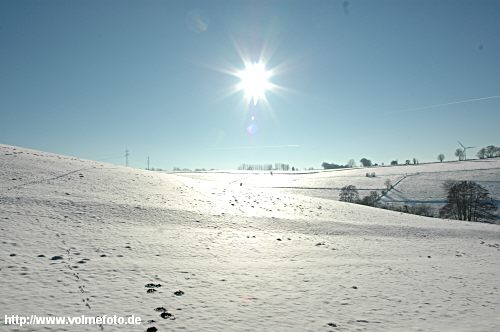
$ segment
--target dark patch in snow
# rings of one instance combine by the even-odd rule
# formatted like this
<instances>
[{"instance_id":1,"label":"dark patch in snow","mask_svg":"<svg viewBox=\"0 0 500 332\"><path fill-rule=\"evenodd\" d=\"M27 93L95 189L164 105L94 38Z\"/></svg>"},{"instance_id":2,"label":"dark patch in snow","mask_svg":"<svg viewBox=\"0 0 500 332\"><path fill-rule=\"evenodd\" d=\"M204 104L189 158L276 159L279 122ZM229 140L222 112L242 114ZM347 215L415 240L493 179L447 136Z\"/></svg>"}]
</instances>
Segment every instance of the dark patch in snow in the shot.
<instances>
[{"instance_id":1,"label":"dark patch in snow","mask_svg":"<svg viewBox=\"0 0 500 332\"><path fill-rule=\"evenodd\" d=\"M147 288L157 288L161 287L161 284L159 284L149 283L144 286Z\"/></svg>"},{"instance_id":2,"label":"dark patch in snow","mask_svg":"<svg viewBox=\"0 0 500 332\"><path fill-rule=\"evenodd\" d=\"M160 315L161 318L166 319L174 320L176 319L174 315L168 312L162 312Z\"/></svg>"}]
</instances>

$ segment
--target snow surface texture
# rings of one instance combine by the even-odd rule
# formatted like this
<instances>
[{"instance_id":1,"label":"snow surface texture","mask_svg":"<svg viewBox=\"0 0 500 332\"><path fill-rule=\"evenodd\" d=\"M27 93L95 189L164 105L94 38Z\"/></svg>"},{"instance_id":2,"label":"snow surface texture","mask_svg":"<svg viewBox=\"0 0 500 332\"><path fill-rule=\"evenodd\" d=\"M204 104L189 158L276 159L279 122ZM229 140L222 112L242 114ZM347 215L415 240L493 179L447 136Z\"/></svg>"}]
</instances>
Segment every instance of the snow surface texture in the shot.
<instances>
[{"instance_id":1,"label":"snow surface texture","mask_svg":"<svg viewBox=\"0 0 500 332\"><path fill-rule=\"evenodd\" d=\"M121 167L4 145L0 145L0 320L6 315L137 315L145 322L140 326L104 326L104 331L143 331L154 326L160 331L492 331L500 330L500 247L500 226L420 217L299 194L287 189L276 189L271 181L281 181L284 187L295 187L299 181L335 181L340 172L311 173L312 178L280 175L259 175L238 172L226 174L167 174ZM1 331L99 331L99 326L5 326L2 321ZM157 307L163 307L177 319L163 319ZM162 285L151 292L145 286L150 283ZM464 168L457 164L457 173ZM63 259L51 260L56 255Z\"/></svg>"}]
</instances>

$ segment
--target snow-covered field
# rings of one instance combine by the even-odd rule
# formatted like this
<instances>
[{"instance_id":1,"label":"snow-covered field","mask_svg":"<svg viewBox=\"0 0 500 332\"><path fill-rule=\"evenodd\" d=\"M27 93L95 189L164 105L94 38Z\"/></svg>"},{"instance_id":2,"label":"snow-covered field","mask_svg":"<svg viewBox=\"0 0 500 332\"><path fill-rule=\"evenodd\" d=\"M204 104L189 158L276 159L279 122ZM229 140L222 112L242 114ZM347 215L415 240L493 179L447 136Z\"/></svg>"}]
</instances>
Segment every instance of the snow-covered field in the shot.
<instances>
[{"instance_id":1,"label":"snow-covered field","mask_svg":"<svg viewBox=\"0 0 500 332\"><path fill-rule=\"evenodd\" d=\"M380 193L386 186L384 181L389 180L395 187L380 200L382 204L409 205L424 204L429 206L438 216L438 210L445 204L446 193L443 187L444 182L448 180L464 181L463 180L475 181L487 189L498 207L497 213L500 217L500 158L491 159L401 166L343 169L329 171L276 173L272 175L268 172L247 173L245 177L242 173L183 173L182 175L197 179L209 180L221 182L228 181L241 181L244 185L259 188L274 188L282 191L314 197L327 198L337 200L342 187L349 185L356 185L361 198L373 191ZM376 177L367 177L365 173L375 173Z\"/></svg>"},{"instance_id":2,"label":"snow-covered field","mask_svg":"<svg viewBox=\"0 0 500 332\"><path fill-rule=\"evenodd\" d=\"M133 315L142 317L144 324L137 326L103 325L103 331L143 331L154 326L160 331L494 331L500 330L500 226L427 218L339 202L318 193L332 193L332 188L354 183L361 188L383 188L384 178L390 177L394 182L407 172L407 167L375 169L378 177L367 179L364 170L329 172L301 175L235 173L167 174L121 167L4 145L0 145L0 331L99 331L100 326L8 326L3 324L4 315ZM401 182L396 188L404 193L415 187L410 181L424 182L430 176L422 170ZM465 174L472 163L450 163L446 176L453 177ZM483 162L485 181L490 182L498 173L498 162ZM176 318L163 320L157 307L163 307ZM147 283L162 284L153 292L147 292ZM432 169L438 165L420 165ZM307 190L298 187L324 188Z\"/></svg>"}]
</instances>

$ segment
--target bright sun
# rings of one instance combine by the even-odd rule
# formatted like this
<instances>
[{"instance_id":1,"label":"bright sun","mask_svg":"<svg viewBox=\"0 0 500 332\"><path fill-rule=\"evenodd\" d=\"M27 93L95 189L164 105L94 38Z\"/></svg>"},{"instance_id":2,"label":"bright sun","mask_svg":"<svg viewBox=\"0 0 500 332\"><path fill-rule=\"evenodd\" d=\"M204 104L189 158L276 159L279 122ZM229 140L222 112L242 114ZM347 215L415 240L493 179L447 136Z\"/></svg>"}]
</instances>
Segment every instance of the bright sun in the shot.
<instances>
[{"instance_id":1,"label":"bright sun","mask_svg":"<svg viewBox=\"0 0 500 332\"><path fill-rule=\"evenodd\" d=\"M259 100L264 100L266 91L271 89L273 85L269 82L269 78L273 75L271 71L266 70L264 63L259 62L259 63L245 63L245 69L237 73L237 75L241 81L237 86L238 90L240 90L244 92L246 98L253 101L253 104L256 105Z\"/></svg>"}]
</instances>

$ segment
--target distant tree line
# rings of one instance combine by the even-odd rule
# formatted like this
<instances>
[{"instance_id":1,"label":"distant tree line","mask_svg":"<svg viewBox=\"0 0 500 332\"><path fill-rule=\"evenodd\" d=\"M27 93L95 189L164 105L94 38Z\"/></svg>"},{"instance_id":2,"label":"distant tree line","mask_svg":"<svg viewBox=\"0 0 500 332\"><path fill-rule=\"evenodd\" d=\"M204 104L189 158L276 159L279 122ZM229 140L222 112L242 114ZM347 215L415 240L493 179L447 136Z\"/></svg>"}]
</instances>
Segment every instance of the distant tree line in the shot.
<instances>
[{"instance_id":1,"label":"distant tree line","mask_svg":"<svg viewBox=\"0 0 500 332\"><path fill-rule=\"evenodd\" d=\"M324 162L320 165L326 170L327 169L334 169L349 168L349 166L347 165L340 165L333 163Z\"/></svg>"},{"instance_id":2,"label":"distant tree line","mask_svg":"<svg viewBox=\"0 0 500 332\"><path fill-rule=\"evenodd\" d=\"M174 167L173 170L175 172L191 172L191 169L186 168L182 168L182 169L178 167Z\"/></svg>"},{"instance_id":3,"label":"distant tree line","mask_svg":"<svg viewBox=\"0 0 500 332\"><path fill-rule=\"evenodd\" d=\"M272 164L248 164L244 163L237 167L238 170L271 170L273 169Z\"/></svg>"},{"instance_id":4,"label":"distant tree line","mask_svg":"<svg viewBox=\"0 0 500 332\"><path fill-rule=\"evenodd\" d=\"M477 157L480 159L491 158L500 157L500 147L495 147L497 146L489 145L491 146L484 147L480 149L477 153Z\"/></svg>"},{"instance_id":5,"label":"distant tree line","mask_svg":"<svg viewBox=\"0 0 500 332\"><path fill-rule=\"evenodd\" d=\"M408 159L405 161L405 165L409 165L413 164L414 165L418 165L419 163L418 159L414 157L412 160ZM392 160L390 163L391 166L397 166L399 165L398 160Z\"/></svg>"},{"instance_id":6,"label":"distant tree line","mask_svg":"<svg viewBox=\"0 0 500 332\"><path fill-rule=\"evenodd\" d=\"M404 213L412 214L429 217L434 217L434 214L432 209L431 206L425 204L411 205L404 205L400 206L392 204L382 204L381 203L380 208Z\"/></svg>"},{"instance_id":7,"label":"distant tree line","mask_svg":"<svg viewBox=\"0 0 500 332\"><path fill-rule=\"evenodd\" d=\"M209 171L213 171L217 170L213 168L206 170L208 169L202 168L196 168L193 170L186 168L182 168L182 169L178 167L174 167L172 170L172 171L177 172L204 172ZM162 169L154 169L154 168L151 170L162 171Z\"/></svg>"},{"instance_id":8,"label":"distant tree line","mask_svg":"<svg viewBox=\"0 0 500 332\"><path fill-rule=\"evenodd\" d=\"M494 146L495 145L491 145L482 148L477 152L476 156L480 159L493 158L500 157L500 147ZM453 154L459 159L457 160L461 161L466 159L466 151L462 148L457 148ZM412 160L408 159L405 162L406 165L414 164L415 165L419 164L418 159L414 158ZM437 155L437 160L442 163L445 159L445 154L441 153ZM395 166L399 165L398 160L392 160L390 163L391 166ZM365 166L371 166L370 162L371 161L367 160L361 163Z\"/></svg>"},{"instance_id":9,"label":"distant tree line","mask_svg":"<svg viewBox=\"0 0 500 332\"><path fill-rule=\"evenodd\" d=\"M356 163L354 159L350 159L347 164L344 165L333 163L324 162L320 165L325 169L332 169L351 168L356 167ZM360 161L361 165L364 167L378 166L378 164L376 163L372 163L372 161L366 158L362 158Z\"/></svg>"},{"instance_id":10,"label":"distant tree line","mask_svg":"<svg viewBox=\"0 0 500 332\"><path fill-rule=\"evenodd\" d=\"M248 164L244 163L237 167L238 170L250 170L269 171L273 170L282 171L288 171L291 169L293 171L297 170L299 170L292 166L290 169L290 165L289 164L279 163L275 163L273 168L272 164Z\"/></svg>"},{"instance_id":11,"label":"distant tree line","mask_svg":"<svg viewBox=\"0 0 500 332\"><path fill-rule=\"evenodd\" d=\"M373 163L370 159L364 158L363 157L360 161L361 165L364 167L370 167L374 166L376 167L380 165L377 163ZM380 164L383 166L384 166L384 163Z\"/></svg>"},{"instance_id":12,"label":"distant tree line","mask_svg":"<svg viewBox=\"0 0 500 332\"><path fill-rule=\"evenodd\" d=\"M480 159L493 158L500 157L500 147L494 146L495 145L491 145L482 148L477 152L476 156ZM465 149L461 148L457 148L454 153L454 154L458 159L459 161L466 160L466 153ZM440 156L442 155L444 161L444 155L440 154L437 159L441 161Z\"/></svg>"},{"instance_id":13,"label":"distant tree line","mask_svg":"<svg viewBox=\"0 0 500 332\"><path fill-rule=\"evenodd\" d=\"M479 150L476 155L479 159L492 158L500 157L500 147L490 145ZM330 169L349 168L357 166L352 158L346 165L324 162L320 165L325 169ZM373 163L370 159L366 158L362 158L360 161L361 166L365 167L380 166L376 163ZM457 148L454 153L458 160L465 160L466 157L465 150L461 148ZM418 165L419 161L417 158L413 157L414 158L405 160L404 165ZM441 153L437 155L437 160L442 163L445 159L445 155ZM396 166L400 165L397 159L391 161L390 164L392 166ZM382 166L384 165L382 162Z\"/></svg>"}]
</instances>

